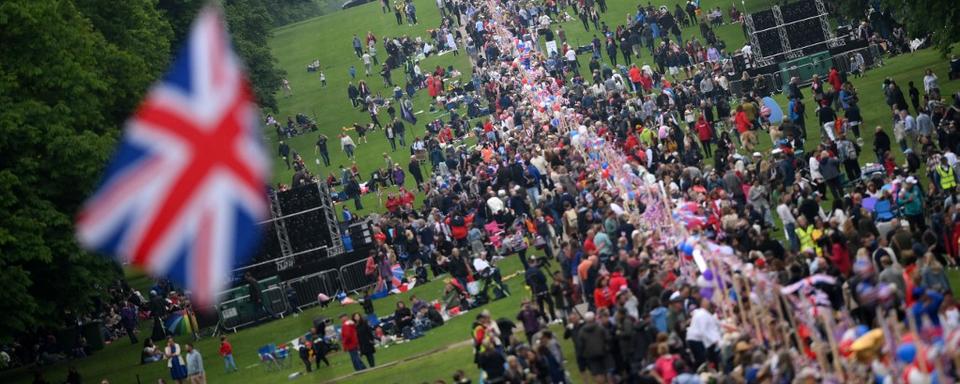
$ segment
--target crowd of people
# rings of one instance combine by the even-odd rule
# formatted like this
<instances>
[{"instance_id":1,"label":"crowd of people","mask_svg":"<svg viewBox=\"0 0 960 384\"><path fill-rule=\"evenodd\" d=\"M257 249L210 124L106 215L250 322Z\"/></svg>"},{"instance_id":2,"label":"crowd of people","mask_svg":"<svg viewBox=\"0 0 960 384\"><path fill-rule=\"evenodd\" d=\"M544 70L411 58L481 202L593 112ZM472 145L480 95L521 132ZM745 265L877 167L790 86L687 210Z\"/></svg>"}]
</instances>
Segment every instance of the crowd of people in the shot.
<instances>
[{"instance_id":1,"label":"crowd of people","mask_svg":"<svg viewBox=\"0 0 960 384\"><path fill-rule=\"evenodd\" d=\"M64 331L27 335L2 349L4 368L26 365L46 366L67 360L83 358L93 354L102 347L95 347L87 338L89 328L93 326L98 334L96 343L110 344L126 339L132 344L139 346L139 365L165 361L175 382L205 383L202 358L189 342L184 348L173 340L173 334L178 331L167 326L170 317L193 311L189 299L182 291L177 291L168 279L159 279L150 288L149 297L145 297L141 292L130 287L126 280L120 279L105 288L106 294L97 298L97 309L90 315L77 317L74 323L65 325ZM74 365L68 369L66 383L82 383L80 372ZM39 369L34 376L33 383L48 383ZM153 324L148 335L141 334L143 322ZM195 322L191 329L196 330L195 321L191 314L186 314L186 320ZM73 339L69 340L60 339L57 335L72 335Z\"/></svg>"},{"instance_id":2,"label":"crowd of people","mask_svg":"<svg viewBox=\"0 0 960 384\"><path fill-rule=\"evenodd\" d=\"M869 68L832 68L825 79L794 79L784 86L789 102L783 120L771 120L771 108L748 86L738 98L729 90L732 80L749 78L735 72L725 45L710 32L719 12L694 8L692 14L642 6L621 26L592 25L599 35L584 51L566 44L563 31L551 25L570 7L579 18L603 11L601 2L503 2L463 1L451 13L474 47L470 95L488 107L490 115L469 128L478 141L472 148L431 131L417 141L430 158L413 151L409 167L423 173L416 181L425 194L422 203L405 197L392 199L387 213L371 216L377 245L372 258L382 265L402 264L424 276L449 274L443 308L470 306L471 293L464 287L493 274L498 258L517 252L532 296L516 319L526 338L512 337L512 321L481 312L473 327L477 362L487 383L567 382L565 360L593 382L795 382L893 380L916 382L954 374L960 316L944 269L957 264L956 159L960 96L941 94L941 81L932 70L919 79L886 79L883 90L889 124L866 128L858 91L847 78ZM548 325L559 319L575 347L565 357ZM690 22L699 24L704 42L674 32ZM631 64L646 51L653 55L655 67ZM590 53L589 71L582 71L575 57ZM546 255L542 260L526 257L527 245ZM760 136L768 135L774 147L761 153ZM544 49L539 38L560 43ZM557 265L555 273L542 271L546 263ZM873 136L873 148L866 148L864 136ZM923 85L900 88L898 81ZM444 87L430 97L443 97Z\"/></svg>"},{"instance_id":3,"label":"crowd of people","mask_svg":"<svg viewBox=\"0 0 960 384\"><path fill-rule=\"evenodd\" d=\"M861 65L784 85L789 102L783 120L774 120L758 85L736 71L725 43L712 32L724 17L721 9L699 9L694 1L673 10L641 5L623 24L612 28L598 18L606 9L605 0L516 1L438 0L442 21L429 38L354 36L352 45L368 77L374 64L394 95L373 94L363 78L347 88L351 105L370 113L371 123L350 125L337 135L340 147L351 161L367 134L381 129L392 147L409 150L409 162L384 152L384 165L365 179L355 162L325 179L362 210L360 195L399 186L382 201L384 213L370 216L376 245L371 255L376 274L389 281L390 265L413 269L420 282L448 275L439 305L400 302L392 318L395 337L408 340L450 316L490 300L511 295L497 265L501 258L517 253L530 294L515 318L496 318L482 309L471 327L476 362L485 383L564 383L575 368L585 381L643 383L881 381L929 382L956 378L960 316L945 270L960 261L960 208L957 201L960 94L941 94L941 79L930 69L919 79L885 79L886 124L865 128L859 92L847 78L868 70ZM170 287L158 285L147 299L128 289L119 289L102 312L104 339L127 337L136 344L138 321L152 319L155 333L144 341L141 362L166 361L174 381L203 382L203 359L188 343L184 349L167 336L163 316L190 305ZM340 318L340 342L357 371L374 366L376 347L388 342L390 336L359 313ZM449 67L423 73L418 59L439 51L458 51L463 46L474 66L468 83L453 83ZM404 121L415 124L410 96L425 88L437 107L452 111L447 121L435 120L408 142ZM8 355L45 364L84 350L61 351L53 335ZM298 353L308 372L322 363L332 348L319 329L302 337ZM907 41L899 25L873 31L873 19L856 30L857 37L902 52ZM301 155L281 141L277 152L295 172L293 187L314 181ZM556 22L575 17L596 34L588 46L574 47ZM300 114L283 126L270 116L267 121L282 138L317 130L311 119ZM413 2L383 2L384 13L393 10L399 23L418 24ZM330 165L327 135L317 136L317 164ZM222 339L220 351L228 371L236 369L230 343ZM394 85L390 72L403 67L407 89ZM425 197L420 202L404 186L408 174ZM700 37L683 38L681 27L699 24ZM375 49L379 39L388 55L381 65ZM742 96L734 97L729 83L742 80ZM467 117L461 117L453 100L466 100ZM759 137L767 134L774 147L762 152ZM572 352L560 348L560 337L573 340ZM564 333L555 335L548 325L561 322ZM738 23L742 15L731 7L729 21ZM470 133L477 143L469 148L461 138ZM576 57L591 55L585 71ZM654 66L634 64L646 54ZM385 110L391 118L381 125L378 111ZM866 148L864 136L873 136L872 148ZM470 381L459 371L453 381Z\"/></svg>"}]
</instances>

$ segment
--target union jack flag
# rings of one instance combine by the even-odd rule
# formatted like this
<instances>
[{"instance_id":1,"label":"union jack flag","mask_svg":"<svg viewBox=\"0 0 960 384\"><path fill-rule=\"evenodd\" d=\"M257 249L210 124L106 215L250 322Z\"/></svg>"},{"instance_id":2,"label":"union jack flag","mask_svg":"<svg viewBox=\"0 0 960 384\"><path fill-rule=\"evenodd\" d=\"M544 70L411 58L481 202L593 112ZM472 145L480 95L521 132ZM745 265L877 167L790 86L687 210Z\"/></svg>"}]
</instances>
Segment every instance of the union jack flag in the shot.
<instances>
[{"instance_id":1,"label":"union jack flag","mask_svg":"<svg viewBox=\"0 0 960 384\"><path fill-rule=\"evenodd\" d=\"M88 249L114 255L119 260L142 268L152 275L168 277L192 292L194 302L202 306L212 304L229 280L232 268L248 259L256 248L259 232L256 224L268 215L266 191L270 163L259 137L258 110L240 60L232 49L220 10L215 7L207 7L198 14L186 43L163 78L150 89L144 101L125 125L125 132L96 192L83 206L77 217L76 229L79 241Z\"/></svg>"}]
</instances>

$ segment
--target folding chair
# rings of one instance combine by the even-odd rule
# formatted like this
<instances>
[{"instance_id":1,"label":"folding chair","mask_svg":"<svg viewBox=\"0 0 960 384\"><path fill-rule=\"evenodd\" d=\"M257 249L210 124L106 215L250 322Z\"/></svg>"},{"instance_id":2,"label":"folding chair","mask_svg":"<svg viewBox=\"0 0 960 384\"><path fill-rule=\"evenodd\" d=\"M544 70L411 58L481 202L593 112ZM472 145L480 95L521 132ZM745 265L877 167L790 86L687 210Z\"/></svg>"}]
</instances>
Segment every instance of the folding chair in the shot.
<instances>
[{"instance_id":1,"label":"folding chair","mask_svg":"<svg viewBox=\"0 0 960 384\"><path fill-rule=\"evenodd\" d=\"M281 345L279 348L275 347L274 355L279 363L280 367L287 367L289 363L288 356L289 358L289 351L286 345Z\"/></svg>"},{"instance_id":2,"label":"folding chair","mask_svg":"<svg viewBox=\"0 0 960 384\"><path fill-rule=\"evenodd\" d=\"M279 370L280 368L279 364L276 358L271 352L269 345L265 345L258 349L258 356L261 363L268 372L272 370Z\"/></svg>"}]
</instances>

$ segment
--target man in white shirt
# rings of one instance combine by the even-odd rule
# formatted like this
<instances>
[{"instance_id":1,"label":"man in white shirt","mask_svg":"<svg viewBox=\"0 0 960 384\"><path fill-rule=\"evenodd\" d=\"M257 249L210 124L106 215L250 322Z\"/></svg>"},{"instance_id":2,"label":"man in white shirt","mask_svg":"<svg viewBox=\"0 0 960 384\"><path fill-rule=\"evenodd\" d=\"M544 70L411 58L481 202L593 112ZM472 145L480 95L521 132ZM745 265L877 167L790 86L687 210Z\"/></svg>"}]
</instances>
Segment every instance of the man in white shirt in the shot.
<instances>
[{"instance_id":1,"label":"man in white shirt","mask_svg":"<svg viewBox=\"0 0 960 384\"><path fill-rule=\"evenodd\" d=\"M412 149L416 152L421 152L425 150L425 144L421 139L417 139L412 145Z\"/></svg>"},{"instance_id":2,"label":"man in white shirt","mask_svg":"<svg viewBox=\"0 0 960 384\"><path fill-rule=\"evenodd\" d=\"M356 145L350 136L346 134L341 134L340 140L341 148L349 159L354 160L354 153Z\"/></svg>"},{"instance_id":3,"label":"man in white shirt","mask_svg":"<svg viewBox=\"0 0 960 384\"><path fill-rule=\"evenodd\" d=\"M916 124L918 132L920 135L928 137L933 133L934 127L931 117L926 109L922 108L918 111L918 115L916 118Z\"/></svg>"},{"instance_id":4,"label":"man in white shirt","mask_svg":"<svg viewBox=\"0 0 960 384\"><path fill-rule=\"evenodd\" d=\"M704 76L700 83L700 90L703 95L708 98L711 98L713 92L714 86L713 79L709 76Z\"/></svg>"},{"instance_id":5,"label":"man in white shirt","mask_svg":"<svg viewBox=\"0 0 960 384\"><path fill-rule=\"evenodd\" d=\"M504 202L499 198L491 192L487 201L487 205L490 210L492 214L496 214L505 208ZM505 196L505 192L501 189L501 194L502 192Z\"/></svg>"},{"instance_id":6,"label":"man in white shirt","mask_svg":"<svg viewBox=\"0 0 960 384\"><path fill-rule=\"evenodd\" d=\"M539 17L539 21L540 27L541 29L545 29L550 27L550 23L551 21L549 16L545 14Z\"/></svg>"},{"instance_id":7,"label":"man in white shirt","mask_svg":"<svg viewBox=\"0 0 960 384\"><path fill-rule=\"evenodd\" d=\"M201 354L195 349L191 343L186 343L187 359L187 367L189 382L193 384L206 384L206 378Z\"/></svg>"},{"instance_id":8,"label":"man in white shirt","mask_svg":"<svg viewBox=\"0 0 960 384\"><path fill-rule=\"evenodd\" d=\"M607 91L605 87L601 82L598 82L593 85L590 88L593 93L595 97L599 97L602 98L606 96L606 91Z\"/></svg>"},{"instance_id":9,"label":"man in white shirt","mask_svg":"<svg viewBox=\"0 0 960 384\"><path fill-rule=\"evenodd\" d=\"M796 226L796 220L788 204L790 197L789 195L784 195L781 199L781 203L777 206L776 211L783 224L784 230L786 232L790 242L791 249L795 251L799 250L799 240L796 236L795 232Z\"/></svg>"},{"instance_id":10,"label":"man in white shirt","mask_svg":"<svg viewBox=\"0 0 960 384\"><path fill-rule=\"evenodd\" d=\"M369 77L370 75L371 68L372 64L372 58L369 52L367 52L362 55L362 59L364 66L365 71L365 75Z\"/></svg>"},{"instance_id":11,"label":"man in white shirt","mask_svg":"<svg viewBox=\"0 0 960 384\"><path fill-rule=\"evenodd\" d=\"M745 46L741 48L741 52L743 56L745 63L748 67L752 67L752 46L748 44L745 45Z\"/></svg>"},{"instance_id":12,"label":"man in white shirt","mask_svg":"<svg viewBox=\"0 0 960 384\"><path fill-rule=\"evenodd\" d=\"M701 299L701 307L693 310L690 323L687 329L686 340L687 344L694 356L695 364L693 365L698 367L704 363L709 361L715 364L719 363L719 353L718 346L721 339L721 325L719 320L713 312L713 305L707 298Z\"/></svg>"},{"instance_id":13,"label":"man in white shirt","mask_svg":"<svg viewBox=\"0 0 960 384\"><path fill-rule=\"evenodd\" d=\"M488 273L486 270L491 267L491 264L485 260L485 253L481 251L473 260L473 266L476 271L482 276Z\"/></svg>"},{"instance_id":14,"label":"man in white shirt","mask_svg":"<svg viewBox=\"0 0 960 384\"><path fill-rule=\"evenodd\" d=\"M579 65L576 59L576 51L572 48L568 48L564 55L567 65L575 74L579 74Z\"/></svg>"},{"instance_id":15,"label":"man in white shirt","mask_svg":"<svg viewBox=\"0 0 960 384\"><path fill-rule=\"evenodd\" d=\"M488 287L490 283L495 285L495 298L499 299L510 294L507 285L503 284L501 274L498 268L487 261L487 254L485 251L477 254L477 256L473 260L473 266L481 278L485 279L484 283L484 287Z\"/></svg>"},{"instance_id":16,"label":"man in white shirt","mask_svg":"<svg viewBox=\"0 0 960 384\"><path fill-rule=\"evenodd\" d=\"M924 78L923 76L923 81L924 89L925 93L929 95L933 90L937 90L939 89L937 81L938 79L931 69L927 69Z\"/></svg>"},{"instance_id":17,"label":"man in white shirt","mask_svg":"<svg viewBox=\"0 0 960 384\"><path fill-rule=\"evenodd\" d=\"M916 149L918 142L918 129L915 118L908 113L907 109L900 110L900 116L903 123L904 128L904 132L906 135L909 148L910 147Z\"/></svg>"}]
</instances>

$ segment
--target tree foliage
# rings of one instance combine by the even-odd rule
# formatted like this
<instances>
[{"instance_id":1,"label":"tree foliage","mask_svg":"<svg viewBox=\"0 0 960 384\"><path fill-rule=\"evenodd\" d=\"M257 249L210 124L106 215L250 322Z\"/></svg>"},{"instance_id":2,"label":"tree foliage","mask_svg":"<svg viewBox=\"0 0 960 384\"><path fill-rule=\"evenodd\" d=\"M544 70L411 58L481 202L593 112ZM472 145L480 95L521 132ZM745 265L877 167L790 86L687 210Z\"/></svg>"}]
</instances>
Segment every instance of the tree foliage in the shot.
<instances>
[{"instance_id":1,"label":"tree foliage","mask_svg":"<svg viewBox=\"0 0 960 384\"><path fill-rule=\"evenodd\" d=\"M323 14L325 10L314 0L263 0L263 4L271 15L272 23L273 26L281 26L300 21ZM336 9L340 2L333 1L328 1L327 5L331 5Z\"/></svg>"},{"instance_id":2,"label":"tree foliage","mask_svg":"<svg viewBox=\"0 0 960 384\"><path fill-rule=\"evenodd\" d=\"M224 4L227 22L233 39L234 47L246 65L258 103L261 107L277 112L277 104L275 93L280 86L285 73L276 67L276 61L269 49L268 42L273 21L269 13L267 5L272 0L226 0Z\"/></svg>"},{"instance_id":3,"label":"tree foliage","mask_svg":"<svg viewBox=\"0 0 960 384\"><path fill-rule=\"evenodd\" d=\"M276 61L269 49L267 44L274 22L269 11L276 8L283 8L283 3L299 3L304 0L224 0L222 3L235 49L246 65L258 104L263 108L276 111L277 105L275 94L280 85L285 73L276 67ZM160 0L158 5L174 30L173 48L179 47L187 35L192 21L203 5L203 2L192 0Z\"/></svg>"},{"instance_id":4,"label":"tree foliage","mask_svg":"<svg viewBox=\"0 0 960 384\"><path fill-rule=\"evenodd\" d=\"M835 4L840 13L854 22L865 20L871 7L875 7L883 11L890 11L894 20L903 26L908 35L912 38L929 38L932 44L946 54L950 52L952 45L960 41L960 14L960 8L954 0L837 0Z\"/></svg>"},{"instance_id":5,"label":"tree foliage","mask_svg":"<svg viewBox=\"0 0 960 384\"><path fill-rule=\"evenodd\" d=\"M899 23L903 24L908 34L913 37L925 37L929 35L931 42L945 54L950 52L952 45L960 41L960 8L955 0L883 0L883 4L893 11L893 15Z\"/></svg>"},{"instance_id":6,"label":"tree foliage","mask_svg":"<svg viewBox=\"0 0 960 384\"><path fill-rule=\"evenodd\" d=\"M206 3L198 0L0 0L0 104L0 281L5 282L0 308L0 340L39 329L57 327L92 310L105 285L120 276L120 269L111 260L82 251L74 240L73 218L82 201L90 194L117 141L123 123L140 102L148 87L168 68L173 53L181 45L198 10ZM267 8L282 2L299 3L306 0L223 0L223 4L236 49L246 62L261 107L276 109L274 94L283 78L266 44L274 22Z\"/></svg>"},{"instance_id":7,"label":"tree foliage","mask_svg":"<svg viewBox=\"0 0 960 384\"><path fill-rule=\"evenodd\" d=\"M150 2L110 3L110 18L91 18L83 11L98 12L104 9L94 1L47 1L11 0L0 3L0 75L0 281L5 282L4 299L0 301L0 339L37 328L58 326L75 314L88 312L102 286L119 275L112 261L80 251L73 237L72 217L97 178L116 140L121 122L167 60L150 54L153 49L168 50L165 24ZM128 28L118 23L142 28Z\"/></svg>"}]
</instances>

